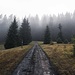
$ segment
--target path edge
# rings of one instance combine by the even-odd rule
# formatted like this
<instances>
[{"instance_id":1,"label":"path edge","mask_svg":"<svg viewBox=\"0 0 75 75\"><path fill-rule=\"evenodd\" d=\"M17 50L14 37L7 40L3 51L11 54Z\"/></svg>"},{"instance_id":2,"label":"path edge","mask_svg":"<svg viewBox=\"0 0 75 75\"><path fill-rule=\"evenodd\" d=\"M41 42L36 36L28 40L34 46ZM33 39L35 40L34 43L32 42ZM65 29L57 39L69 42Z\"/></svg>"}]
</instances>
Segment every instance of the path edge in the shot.
<instances>
[{"instance_id":1,"label":"path edge","mask_svg":"<svg viewBox=\"0 0 75 75\"><path fill-rule=\"evenodd\" d=\"M40 45L38 44L47 57L49 61L49 65L50 64L52 68L50 68L55 75L60 75L58 71L58 67L57 69L56 65L54 65L52 61L51 62L50 58Z\"/></svg>"},{"instance_id":2,"label":"path edge","mask_svg":"<svg viewBox=\"0 0 75 75\"><path fill-rule=\"evenodd\" d=\"M13 73L18 66L22 61L24 58L28 53L34 46L34 45L29 49L28 50L24 55L22 58L16 65L13 69L11 73L11 74L8 75L13 75Z\"/></svg>"}]
</instances>

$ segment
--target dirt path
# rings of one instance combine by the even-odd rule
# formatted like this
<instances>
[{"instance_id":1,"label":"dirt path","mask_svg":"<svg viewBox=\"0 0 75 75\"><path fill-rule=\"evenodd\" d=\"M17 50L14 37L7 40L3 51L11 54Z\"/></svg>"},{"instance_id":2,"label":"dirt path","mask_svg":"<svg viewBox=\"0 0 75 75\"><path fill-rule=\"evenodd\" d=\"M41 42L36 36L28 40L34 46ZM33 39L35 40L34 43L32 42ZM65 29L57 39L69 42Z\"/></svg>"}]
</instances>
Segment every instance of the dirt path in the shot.
<instances>
[{"instance_id":1,"label":"dirt path","mask_svg":"<svg viewBox=\"0 0 75 75\"><path fill-rule=\"evenodd\" d=\"M28 53L24 58L22 62L21 62L15 70L12 75L55 75L53 71L49 68L51 68L49 61L47 57L38 44L36 43L34 46Z\"/></svg>"}]
</instances>

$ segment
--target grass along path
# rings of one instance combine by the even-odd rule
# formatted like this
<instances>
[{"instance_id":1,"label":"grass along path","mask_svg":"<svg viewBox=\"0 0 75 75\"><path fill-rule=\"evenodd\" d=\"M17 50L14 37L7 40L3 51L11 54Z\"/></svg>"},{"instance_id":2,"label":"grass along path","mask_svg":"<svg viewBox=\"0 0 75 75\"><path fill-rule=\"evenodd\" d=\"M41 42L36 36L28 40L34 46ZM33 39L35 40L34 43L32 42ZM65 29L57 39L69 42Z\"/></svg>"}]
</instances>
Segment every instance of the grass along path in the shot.
<instances>
[{"instance_id":1,"label":"grass along path","mask_svg":"<svg viewBox=\"0 0 75 75\"><path fill-rule=\"evenodd\" d=\"M75 75L75 57L71 56L73 55L72 51L73 53L73 45L71 44L56 44L54 45L41 45L41 46L48 56L53 63L57 68L60 75Z\"/></svg>"},{"instance_id":2,"label":"grass along path","mask_svg":"<svg viewBox=\"0 0 75 75\"><path fill-rule=\"evenodd\" d=\"M24 48L18 47L14 48L5 50L0 50L0 75L11 75L12 72L15 67L23 58L25 54L33 45L34 44L30 44L28 45L22 47Z\"/></svg>"},{"instance_id":3,"label":"grass along path","mask_svg":"<svg viewBox=\"0 0 75 75\"><path fill-rule=\"evenodd\" d=\"M5 50L4 45L0 44L0 50L4 50L4 48Z\"/></svg>"}]
</instances>

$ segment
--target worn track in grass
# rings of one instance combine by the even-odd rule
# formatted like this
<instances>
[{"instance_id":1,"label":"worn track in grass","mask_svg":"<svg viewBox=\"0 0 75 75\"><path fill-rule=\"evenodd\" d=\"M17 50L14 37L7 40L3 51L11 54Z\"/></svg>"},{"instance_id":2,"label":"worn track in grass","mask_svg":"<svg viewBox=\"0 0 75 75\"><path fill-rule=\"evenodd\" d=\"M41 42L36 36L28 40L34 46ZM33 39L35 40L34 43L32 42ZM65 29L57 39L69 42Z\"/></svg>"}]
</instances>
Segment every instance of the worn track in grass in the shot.
<instances>
[{"instance_id":1,"label":"worn track in grass","mask_svg":"<svg viewBox=\"0 0 75 75\"><path fill-rule=\"evenodd\" d=\"M27 54L22 61L14 71L12 75L56 75L54 72L51 68L51 66L48 59L46 55L41 48L36 42L35 45L33 47Z\"/></svg>"}]
</instances>

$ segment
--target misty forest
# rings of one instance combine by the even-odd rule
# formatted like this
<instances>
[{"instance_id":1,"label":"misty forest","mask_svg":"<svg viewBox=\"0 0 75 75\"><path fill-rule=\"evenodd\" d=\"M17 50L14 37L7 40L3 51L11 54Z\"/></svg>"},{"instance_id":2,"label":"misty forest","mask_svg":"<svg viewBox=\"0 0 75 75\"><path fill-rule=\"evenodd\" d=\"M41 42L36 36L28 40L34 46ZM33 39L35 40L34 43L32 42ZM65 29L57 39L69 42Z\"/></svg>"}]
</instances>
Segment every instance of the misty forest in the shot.
<instances>
[{"instance_id":1,"label":"misty forest","mask_svg":"<svg viewBox=\"0 0 75 75\"><path fill-rule=\"evenodd\" d=\"M29 16L28 18L24 17L27 19L28 19L29 25L31 29L32 39L32 40L36 41L40 41L38 40L42 41L44 39L44 35L46 27L47 26L49 26L49 28L51 36L51 40L53 41L57 41L57 39L59 31L59 24L61 24L62 28L62 34L65 41L66 38L68 42L71 42L71 38L74 36L75 32L74 29L75 31L75 12L72 14L68 12L65 14L61 13L63 14L58 14L58 16L54 15L53 16L49 15L50 16L46 15L42 16L42 17L40 20L38 15L34 16L36 17ZM11 15L8 17L6 15L2 16L4 15L0 15L0 42L5 42L6 36L7 34L12 21L13 21L14 17L15 16ZM20 27L22 22L21 21L18 17L16 20L17 21L18 29L18 31Z\"/></svg>"},{"instance_id":2,"label":"misty forest","mask_svg":"<svg viewBox=\"0 0 75 75\"><path fill-rule=\"evenodd\" d=\"M56 15L43 15L40 19L39 15L33 16L31 16L31 15L27 17L25 15L25 17L21 19L17 17L12 14L9 16L1 14L0 17L0 75L75 75L75 12L71 13L67 12L64 15L63 13Z\"/></svg>"}]
</instances>

